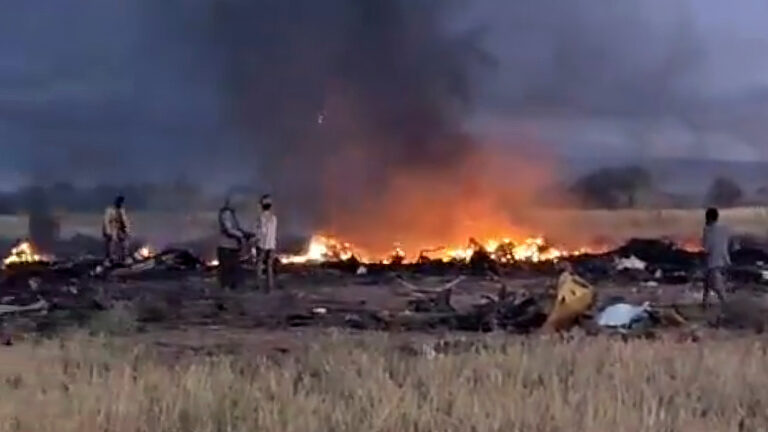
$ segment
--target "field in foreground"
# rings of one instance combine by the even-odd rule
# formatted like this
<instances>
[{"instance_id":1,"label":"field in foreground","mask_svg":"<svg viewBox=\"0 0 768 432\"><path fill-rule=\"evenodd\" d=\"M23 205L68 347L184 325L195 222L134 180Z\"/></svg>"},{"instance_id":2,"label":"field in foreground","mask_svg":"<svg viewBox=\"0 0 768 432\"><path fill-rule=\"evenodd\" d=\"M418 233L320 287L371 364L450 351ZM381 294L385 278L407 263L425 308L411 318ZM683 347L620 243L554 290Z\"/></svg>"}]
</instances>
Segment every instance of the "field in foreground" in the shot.
<instances>
[{"instance_id":1,"label":"field in foreground","mask_svg":"<svg viewBox=\"0 0 768 432\"><path fill-rule=\"evenodd\" d=\"M708 340L697 343L593 338L498 337L438 343L434 340L406 343L393 335L324 333L309 338L313 341L287 353L255 354L245 351L173 356L121 339L108 340L77 336L41 342L28 342L0 349L0 431L117 431L440 431L567 431L651 430L700 431L761 430L768 422L768 356L765 343L754 336L727 340Z\"/></svg>"}]
</instances>

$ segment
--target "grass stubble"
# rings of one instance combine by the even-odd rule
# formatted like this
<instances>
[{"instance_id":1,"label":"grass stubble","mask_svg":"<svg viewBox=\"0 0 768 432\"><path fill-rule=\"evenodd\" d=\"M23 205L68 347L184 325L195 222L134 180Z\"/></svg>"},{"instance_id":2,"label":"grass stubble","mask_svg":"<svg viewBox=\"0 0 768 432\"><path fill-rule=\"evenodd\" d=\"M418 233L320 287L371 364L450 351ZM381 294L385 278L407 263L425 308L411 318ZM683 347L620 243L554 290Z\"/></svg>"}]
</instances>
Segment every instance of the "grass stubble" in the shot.
<instances>
[{"instance_id":1,"label":"grass stubble","mask_svg":"<svg viewBox=\"0 0 768 432\"><path fill-rule=\"evenodd\" d=\"M765 430L768 423L768 356L765 343L753 337L685 343L639 340L626 342L609 338L498 338L441 354L433 349L403 349L391 336L376 334L353 337L338 332L317 338L299 351L280 357L241 355L183 356L173 362L126 340L75 335L51 340L23 343L0 350L0 432L21 431L57 432L212 431L697 431Z\"/></svg>"}]
</instances>

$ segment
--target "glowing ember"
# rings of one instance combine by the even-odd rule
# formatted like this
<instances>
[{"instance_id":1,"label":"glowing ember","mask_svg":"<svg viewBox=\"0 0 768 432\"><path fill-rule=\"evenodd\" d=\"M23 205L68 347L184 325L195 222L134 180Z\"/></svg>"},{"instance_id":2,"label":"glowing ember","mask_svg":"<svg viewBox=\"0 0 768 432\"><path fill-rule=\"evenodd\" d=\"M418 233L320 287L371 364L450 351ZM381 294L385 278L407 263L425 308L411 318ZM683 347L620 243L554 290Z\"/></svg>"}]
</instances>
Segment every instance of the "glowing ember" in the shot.
<instances>
[{"instance_id":1,"label":"glowing ember","mask_svg":"<svg viewBox=\"0 0 768 432\"><path fill-rule=\"evenodd\" d=\"M31 243L26 241L20 243L12 249L9 255L4 259L3 263L4 267L19 264L41 262L49 261L49 258L36 253Z\"/></svg>"},{"instance_id":2,"label":"glowing ember","mask_svg":"<svg viewBox=\"0 0 768 432\"><path fill-rule=\"evenodd\" d=\"M442 247L422 249L416 260L441 260L445 262L458 261L469 261L476 252L483 251L492 259L502 263L519 262L536 262L556 260L565 257L588 253L586 249L571 251L560 249L548 244L543 237L530 237L518 242L512 240L508 238L498 239L487 239L483 243L471 238L467 247ZM312 237L305 253L298 255L284 255L280 257L282 263L290 264L343 261L353 257L364 263L370 262L361 252L350 244L330 237L317 235ZM406 256L406 252L397 244L393 251L385 257L373 260L385 264L414 262L415 260Z\"/></svg>"},{"instance_id":3,"label":"glowing ember","mask_svg":"<svg viewBox=\"0 0 768 432\"><path fill-rule=\"evenodd\" d=\"M219 260L217 259L212 259L205 264L210 267L217 267L219 264Z\"/></svg>"}]
</instances>

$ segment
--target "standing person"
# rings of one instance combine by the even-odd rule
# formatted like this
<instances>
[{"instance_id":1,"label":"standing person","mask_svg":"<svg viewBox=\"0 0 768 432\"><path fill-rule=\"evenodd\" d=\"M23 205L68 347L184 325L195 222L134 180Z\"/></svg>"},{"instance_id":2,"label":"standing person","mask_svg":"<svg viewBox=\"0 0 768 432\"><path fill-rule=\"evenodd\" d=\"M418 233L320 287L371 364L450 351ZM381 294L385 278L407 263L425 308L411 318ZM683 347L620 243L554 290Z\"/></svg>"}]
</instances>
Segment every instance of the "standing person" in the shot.
<instances>
[{"instance_id":1,"label":"standing person","mask_svg":"<svg viewBox=\"0 0 768 432\"><path fill-rule=\"evenodd\" d=\"M706 270L702 303L706 309L708 305L710 291L713 291L720 301L722 307L725 303L725 298L726 272L731 263L730 258L730 245L731 239L729 231L727 227L719 222L719 211L715 208L708 208L705 214L705 225L703 230L702 243L706 256Z\"/></svg>"},{"instance_id":2,"label":"standing person","mask_svg":"<svg viewBox=\"0 0 768 432\"><path fill-rule=\"evenodd\" d=\"M130 232L130 227L128 218L124 207L125 199L123 196L117 196L112 205L106 208L103 221L102 231L105 244L105 251L106 259L113 263L124 263L128 255L128 240Z\"/></svg>"},{"instance_id":3,"label":"standing person","mask_svg":"<svg viewBox=\"0 0 768 432\"><path fill-rule=\"evenodd\" d=\"M273 203L270 195L262 195L260 200L261 210L257 223L257 249L258 253L257 260L257 276L260 284L261 279L266 272L266 289L269 293L274 287L274 269L276 254L277 228L277 218L272 208Z\"/></svg>"},{"instance_id":4,"label":"standing person","mask_svg":"<svg viewBox=\"0 0 768 432\"><path fill-rule=\"evenodd\" d=\"M220 235L219 244L217 251L217 257L219 264L219 282L222 289L236 289L241 280L240 258L243 247L250 236L241 227L237 217L235 208L228 197L224 205L220 208L218 216L218 222Z\"/></svg>"}]
</instances>

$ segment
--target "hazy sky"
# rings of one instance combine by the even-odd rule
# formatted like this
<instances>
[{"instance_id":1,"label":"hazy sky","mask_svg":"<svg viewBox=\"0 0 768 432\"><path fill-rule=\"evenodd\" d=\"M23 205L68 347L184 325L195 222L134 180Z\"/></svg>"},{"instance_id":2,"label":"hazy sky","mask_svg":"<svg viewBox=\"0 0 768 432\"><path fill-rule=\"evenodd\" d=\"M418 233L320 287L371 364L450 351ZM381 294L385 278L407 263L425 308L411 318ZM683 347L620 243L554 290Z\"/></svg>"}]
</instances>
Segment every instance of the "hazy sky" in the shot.
<instances>
[{"instance_id":1,"label":"hazy sky","mask_svg":"<svg viewBox=\"0 0 768 432\"><path fill-rule=\"evenodd\" d=\"M474 112L468 122L478 134L508 149L531 139L557 154L584 157L695 157L735 160L760 160L768 158L768 24L768 2L757 0L650 0L621 2L613 0L475 0L460 14L452 18L457 28L480 28L487 51L495 58L495 66L484 73ZM0 25L0 182L33 178L124 179L168 177L213 171L220 177L230 171L248 174L250 162L216 151L217 144L242 139L229 129L220 98L221 78L215 57L199 55L209 49L205 31L210 0L156 1L151 8L145 0L28 0L1 2ZM223 170L210 167L232 166Z\"/></svg>"},{"instance_id":2,"label":"hazy sky","mask_svg":"<svg viewBox=\"0 0 768 432\"><path fill-rule=\"evenodd\" d=\"M705 157L737 160L764 159L768 156L768 95L766 91L768 80L768 3L761 1L724 2L715 0L648 0L640 2L617 2L601 0L522 2L487 0L477 10L477 19L487 23L489 49L497 56L499 67L489 85L479 110L476 130L494 130L493 136L514 136L514 132L535 130L536 134L561 152L572 155L612 157Z\"/></svg>"}]
</instances>

